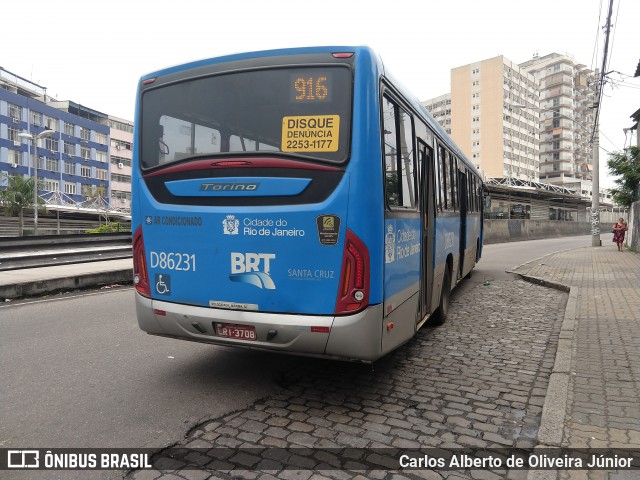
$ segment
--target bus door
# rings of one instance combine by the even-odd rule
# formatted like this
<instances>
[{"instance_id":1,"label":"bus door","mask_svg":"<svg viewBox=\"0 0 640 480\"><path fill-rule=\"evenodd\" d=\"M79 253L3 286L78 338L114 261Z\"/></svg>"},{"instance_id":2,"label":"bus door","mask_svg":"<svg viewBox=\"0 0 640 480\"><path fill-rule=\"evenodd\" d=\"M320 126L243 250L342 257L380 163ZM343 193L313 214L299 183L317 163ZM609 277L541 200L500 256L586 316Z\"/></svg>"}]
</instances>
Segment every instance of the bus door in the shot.
<instances>
[{"instance_id":1,"label":"bus door","mask_svg":"<svg viewBox=\"0 0 640 480\"><path fill-rule=\"evenodd\" d=\"M467 227L468 193L467 176L466 172L458 170L458 186L460 219L460 250L459 254L460 256L458 278L462 278L464 276L465 260L465 254L467 247Z\"/></svg>"},{"instance_id":2,"label":"bus door","mask_svg":"<svg viewBox=\"0 0 640 480\"><path fill-rule=\"evenodd\" d=\"M435 216L434 186L433 149L418 139L418 160L419 182L418 190L420 194L421 232L421 251L422 257L421 261L420 300L420 310L417 321L420 322L430 311L432 295L434 270L434 247L433 240L434 236Z\"/></svg>"}]
</instances>

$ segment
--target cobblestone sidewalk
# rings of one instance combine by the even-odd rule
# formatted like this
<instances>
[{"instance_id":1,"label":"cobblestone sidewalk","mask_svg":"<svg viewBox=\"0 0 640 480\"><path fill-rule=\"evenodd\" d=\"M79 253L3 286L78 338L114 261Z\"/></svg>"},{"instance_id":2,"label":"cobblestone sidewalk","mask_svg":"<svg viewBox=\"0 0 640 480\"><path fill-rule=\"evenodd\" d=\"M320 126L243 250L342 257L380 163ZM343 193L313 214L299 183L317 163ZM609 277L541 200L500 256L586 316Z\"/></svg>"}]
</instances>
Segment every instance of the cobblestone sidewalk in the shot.
<instances>
[{"instance_id":1,"label":"cobblestone sidewalk","mask_svg":"<svg viewBox=\"0 0 640 480\"><path fill-rule=\"evenodd\" d=\"M514 271L528 278L567 286L571 288L568 307L560 335L559 358L551 380L552 385L566 385L567 394L564 412L561 404L556 405L557 411L546 407L540 439L543 443L576 448L640 448L640 255L627 251L620 253L615 246L606 245L602 247L586 247L551 255L519 267ZM560 478L640 478L640 472L609 473L599 472L563 472Z\"/></svg>"}]
</instances>

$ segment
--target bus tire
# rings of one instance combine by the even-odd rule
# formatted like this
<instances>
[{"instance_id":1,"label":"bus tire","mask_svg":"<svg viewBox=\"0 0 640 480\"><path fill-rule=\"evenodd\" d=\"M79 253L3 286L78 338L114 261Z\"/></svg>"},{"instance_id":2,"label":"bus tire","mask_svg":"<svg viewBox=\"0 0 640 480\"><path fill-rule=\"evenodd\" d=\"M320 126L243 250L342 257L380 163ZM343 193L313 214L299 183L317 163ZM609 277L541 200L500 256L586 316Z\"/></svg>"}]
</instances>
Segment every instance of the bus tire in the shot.
<instances>
[{"instance_id":1,"label":"bus tire","mask_svg":"<svg viewBox=\"0 0 640 480\"><path fill-rule=\"evenodd\" d=\"M444 325L448 315L450 295L451 285L449 269L445 267L445 270L440 297L440 302L438 308L434 314L432 324L436 326Z\"/></svg>"}]
</instances>

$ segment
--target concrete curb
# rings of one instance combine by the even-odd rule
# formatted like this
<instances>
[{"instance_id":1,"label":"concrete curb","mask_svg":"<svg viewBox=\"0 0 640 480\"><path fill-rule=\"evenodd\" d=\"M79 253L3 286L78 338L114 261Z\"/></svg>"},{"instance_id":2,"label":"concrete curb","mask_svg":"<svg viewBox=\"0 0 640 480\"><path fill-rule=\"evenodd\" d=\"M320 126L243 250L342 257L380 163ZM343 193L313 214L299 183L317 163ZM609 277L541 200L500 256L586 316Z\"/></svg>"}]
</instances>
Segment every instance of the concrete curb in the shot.
<instances>
[{"instance_id":1,"label":"concrete curb","mask_svg":"<svg viewBox=\"0 0 640 480\"><path fill-rule=\"evenodd\" d=\"M578 293L578 289L560 283L548 281L541 278L510 271L526 281L547 287L569 292L569 296L566 307L563 320L559 334L558 345L553 369L551 374L543 408L540 426L538 432L538 448L548 448L561 447L567 410L568 393L570 381L573 347L573 343ZM553 480L557 479L558 472L554 470L530 470L527 476L527 480Z\"/></svg>"},{"instance_id":2,"label":"concrete curb","mask_svg":"<svg viewBox=\"0 0 640 480\"><path fill-rule=\"evenodd\" d=\"M132 283L133 272L131 268L119 270L79 275L73 275L65 277L19 283L11 285L0 285L0 298L13 299L28 296L35 296L53 293L64 290L88 288L115 283Z\"/></svg>"}]
</instances>

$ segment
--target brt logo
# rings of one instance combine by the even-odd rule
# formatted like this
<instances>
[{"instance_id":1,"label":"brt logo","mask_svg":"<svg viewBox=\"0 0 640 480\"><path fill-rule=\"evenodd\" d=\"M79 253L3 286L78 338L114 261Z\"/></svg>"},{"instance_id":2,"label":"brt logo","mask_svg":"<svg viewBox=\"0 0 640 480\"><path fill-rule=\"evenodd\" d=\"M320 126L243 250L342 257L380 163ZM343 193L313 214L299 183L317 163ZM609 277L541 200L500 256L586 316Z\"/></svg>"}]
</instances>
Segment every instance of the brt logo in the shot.
<instances>
[{"instance_id":1,"label":"brt logo","mask_svg":"<svg viewBox=\"0 0 640 480\"><path fill-rule=\"evenodd\" d=\"M231 281L250 284L262 289L277 289L269 274L271 261L276 258L276 254L254 253L245 253L231 252L231 273L229 277Z\"/></svg>"}]
</instances>

